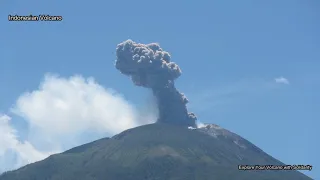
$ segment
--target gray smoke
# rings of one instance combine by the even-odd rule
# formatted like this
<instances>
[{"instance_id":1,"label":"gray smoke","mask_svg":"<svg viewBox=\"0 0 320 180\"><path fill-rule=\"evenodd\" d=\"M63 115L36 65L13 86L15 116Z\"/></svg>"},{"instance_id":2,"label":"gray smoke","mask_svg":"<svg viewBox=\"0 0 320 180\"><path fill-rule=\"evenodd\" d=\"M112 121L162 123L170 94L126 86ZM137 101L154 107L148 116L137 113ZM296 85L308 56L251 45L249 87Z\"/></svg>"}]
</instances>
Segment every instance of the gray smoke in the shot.
<instances>
[{"instance_id":1,"label":"gray smoke","mask_svg":"<svg viewBox=\"0 0 320 180\"><path fill-rule=\"evenodd\" d=\"M159 117L158 122L169 123L195 127L196 116L192 113L188 113L186 105L188 102L187 98L175 88L174 81L176 79L181 75L181 70L178 65L171 61L170 54L160 48L159 44L154 43L148 44L139 44L131 40L127 40L117 45L116 54L117 58L115 64L116 68L122 73L130 77L135 85L152 89L152 91L157 100L159 111Z\"/></svg>"}]
</instances>

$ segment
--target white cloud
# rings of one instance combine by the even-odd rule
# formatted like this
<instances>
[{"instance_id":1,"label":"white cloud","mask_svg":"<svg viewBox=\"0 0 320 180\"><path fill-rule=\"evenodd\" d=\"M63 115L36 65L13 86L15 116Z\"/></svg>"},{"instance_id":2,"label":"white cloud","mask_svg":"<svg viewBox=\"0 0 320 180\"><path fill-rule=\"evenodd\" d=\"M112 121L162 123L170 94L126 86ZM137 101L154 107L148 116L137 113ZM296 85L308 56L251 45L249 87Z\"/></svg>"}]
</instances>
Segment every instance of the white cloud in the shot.
<instances>
[{"instance_id":1,"label":"white cloud","mask_svg":"<svg viewBox=\"0 0 320 180\"><path fill-rule=\"evenodd\" d=\"M9 123L11 119L9 116L1 114L0 117L0 168L0 172L6 171L15 168L17 168L25 164L31 163L44 158L48 156L50 154L43 153L38 151L27 141L23 142L19 142L17 138L16 131L15 129L11 127ZM14 161L12 160L17 159Z\"/></svg>"},{"instance_id":2,"label":"white cloud","mask_svg":"<svg viewBox=\"0 0 320 180\"><path fill-rule=\"evenodd\" d=\"M288 79L287 79L283 77L277 77L279 78L275 78L275 81L276 83L285 84L287 85L290 84Z\"/></svg>"},{"instance_id":3,"label":"white cloud","mask_svg":"<svg viewBox=\"0 0 320 180\"><path fill-rule=\"evenodd\" d=\"M18 99L11 111L22 118L28 123L29 131L27 141L22 143L17 140L14 129L8 123L10 119L8 116L2 116L0 127L0 162L5 161L5 154L11 152L16 156L15 165L7 165L1 164L1 167L7 166L3 169L13 169L31 162L43 159L53 152L60 152L103 136L116 134L126 129L140 125L150 123L156 119L157 112L149 110L149 114L142 114L119 94L110 89L106 89L94 81L92 78L86 79L80 76L73 76L69 78L63 78L51 75L46 75L38 90L22 94ZM85 134L91 134L90 138ZM141 116L148 117L147 120Z\"/></svg>"},{"instance_id":4,"label":"white cloud","mask_svg":"<svg viewBox=\"0 0 320 180\"><path fill-rule=\"evenodd\" d=\"M44 80L39 89L30 93L23 94L18 100L16 106L13 111L23 117L32 126L42 129L48 133L61 134L68 134L89 129L106 132L115 133L139 124L136 120L137 115L133 106L132 106L118 94L111 90L106 90L92 79L85 79L79 76L74 76L68 79L60 78L56 76L47 75Z\"/></svg>"}]
</instances>

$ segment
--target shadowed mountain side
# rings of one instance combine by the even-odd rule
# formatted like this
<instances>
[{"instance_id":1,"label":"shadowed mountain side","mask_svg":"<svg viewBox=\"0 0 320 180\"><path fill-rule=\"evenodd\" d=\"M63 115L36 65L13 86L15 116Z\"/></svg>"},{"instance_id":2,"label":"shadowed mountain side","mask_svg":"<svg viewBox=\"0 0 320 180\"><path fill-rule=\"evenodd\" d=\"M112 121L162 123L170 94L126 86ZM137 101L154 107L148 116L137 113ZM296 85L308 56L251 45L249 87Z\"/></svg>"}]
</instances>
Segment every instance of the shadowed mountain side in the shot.
<instances>
[{"instance_id":1,"label":"shadowed mountain side","mask_svg":"<svg viewBox=\"0 0 320 180\"><path fill-rule=\"evenodd\" d=\"M189 129L182 127L159 123L156 123L127 130L111 138L106 138L74 148L60 154L53 155L42 161L31 164L14 171L8 172L0 176L0 180L64 180L68 179L87 180L157 180L228 180L232 179L241 180L309 180L312 179L299 172L295 171L238 171L238 165L242 164L281 165L284 164L265 153L260 149L241 137L215 125L209 125L203 128L197 129Z\"/></svg>"}]
</instances>

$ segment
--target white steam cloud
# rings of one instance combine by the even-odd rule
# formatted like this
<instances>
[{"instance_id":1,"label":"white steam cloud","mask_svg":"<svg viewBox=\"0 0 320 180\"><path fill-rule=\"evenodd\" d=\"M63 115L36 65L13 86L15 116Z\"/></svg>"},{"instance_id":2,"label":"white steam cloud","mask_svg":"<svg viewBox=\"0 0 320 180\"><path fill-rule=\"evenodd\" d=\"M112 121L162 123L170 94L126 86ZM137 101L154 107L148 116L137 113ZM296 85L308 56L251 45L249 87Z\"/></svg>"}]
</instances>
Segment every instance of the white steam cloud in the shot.
<instances>
[{"instance_id":1,"label":"white steam cloud","mask_svg":"<svg viewBox=\"0 0 320 180\"><path fill-rule=\"evenodd\" d=\"M38 90L25 93L19 97L15 105L12 110L13 113L23 118L28 124L28 135L25 142L20 142L17 136L18 130L13 127L10 123L11 118L6 115L0 115L0 173L4 171L15 169L22 166L45 158L49 155L57 152L61 152L73 147L105 136L109 136L120 132L126 129L153 122L157 119L157 112L149 110L149 114L142 114L136 109L119 94L112 90L106 89L94 81L92 78L86 79L80 76L73 76L69 78L63 78L52 75L46 75ZM141 116L148 117L147 120Z\"/></svg>"},{"instance_id":2,"label":"white steam cloud","mask_svg":"<svg viewBox=\"0 0 320 180\"><path fill-rule=\"evenodd\" d=\"M10 123L11 118L7 115L1 114L0 117L0 168L0 172L3 172L8 170L17 168L23 165L34 162L38 160L40 160L46 157L50 154L40 152L34 148L32 144L31 145L29 141L21 142L19 141L15 129L11 127L9 121Z\"/></svg>"}]
</instances>

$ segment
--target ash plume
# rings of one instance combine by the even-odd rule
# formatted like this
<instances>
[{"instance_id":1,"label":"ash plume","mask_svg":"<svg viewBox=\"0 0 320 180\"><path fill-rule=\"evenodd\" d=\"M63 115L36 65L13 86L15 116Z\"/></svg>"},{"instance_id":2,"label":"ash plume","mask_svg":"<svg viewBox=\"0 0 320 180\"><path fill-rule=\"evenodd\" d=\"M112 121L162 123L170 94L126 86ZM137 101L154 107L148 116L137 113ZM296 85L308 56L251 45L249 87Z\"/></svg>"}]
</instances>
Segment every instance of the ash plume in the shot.
<instances>
[{"instance_id":1,"label":"ash plume","mask_svg":"<svg viewBox=\"0 0 320 180\"><path fill-rule=\"evenodd\" d=\"M157 100L157 104L159 109L159 115L158 122L165 123L169 123L179 125L195 127L196 116L192 113L188 112L186 105L188 101L184 94L180 93L175 87L174 82L181 74L181 70L177 64L171 61L171 57L169 53L161 49L158 43L144 44L137 43L131 40L128 40L118 44L116 51L116 58L115 67L123 74L129 76L135 85L151 89Z\"/></svg>"}]
</instances>

